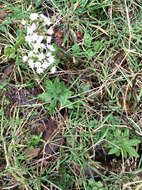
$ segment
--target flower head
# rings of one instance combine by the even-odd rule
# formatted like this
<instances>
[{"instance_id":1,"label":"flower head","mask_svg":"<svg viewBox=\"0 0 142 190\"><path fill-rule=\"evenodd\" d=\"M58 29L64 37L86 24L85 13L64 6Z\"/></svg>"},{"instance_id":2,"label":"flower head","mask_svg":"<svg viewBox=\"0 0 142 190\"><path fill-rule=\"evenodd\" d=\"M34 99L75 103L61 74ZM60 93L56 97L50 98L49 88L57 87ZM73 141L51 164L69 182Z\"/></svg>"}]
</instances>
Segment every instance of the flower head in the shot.
<instances>
[{"instance_id":1,"label":"flower head","mask_svg":"<svg viewBox=\"0 0 142 190\"><path fill-rule=\"evenodd\" d=\"M32 57L34 54L33 50L32 52L31 50L28 55L28 57Z\"/></svg>"},{"instance_id":2,"label":"flower head","mask_svg":"<svg viewBox=\"0 0 142 190\"><path fill-rule=\"evenodd\" d=\"M51 27L47 30L47 34L52 35L54 34L54 31L52 27Z\"/></svg>"},{"instance_id":3,"label":"flower head","mask_svg":"<svg viewBox=\"0 0 142 190\"><path fill-rule=\"evenodd\" d=\"M48 62L51 64L53 64L55 60L53 56L51 55L52 56L48 57Z\"/></svg>"},{"instance_id":4,"label":"flower head","mask_svg":"<svg viewBox=\"0 0 142 190\"><path fill-rule=\"evenodd\" d=\"M41 63L39 62L35 62L35 67L37 68L41 68Z\"/></svg>"},{"instance_id":5,"label":"flower head","mask_svg":"<svg viewBox=\"0 0 142 190\"><path fill-rule=\"evenodd\" d=\"M39 75L40 74L44 72L44 69L42 68L37 68L36 71Z\"/></svg>"},{"instance_id":6,"label":"flower head","mask_svg":"<svg viewBox=\"0 0 142 190\"><path fill-rule=\"evenodd\" d=\"M56 71L56 66L53 66L51 70L51 74L54 74Z\"/></svg>"},{"instance_id":7,"label":"flower head","mask_svg":"<svg viewBox=\"0 0 142 190\"><path fill-rule=\"evenodd\" d=\"M33 25L27 27L27 32L28 34L32 34L36 29L37 27L35 23L31 24Z\"/></svg>"},{"instance_id":8,"label":"flower head","mask_svg":"<svg viewBox=\"0 0 142 190\"><path fill-rule=\"evenodd\" d=\"M53 24L52 23L49 18L42 14L40 16L43 20L45 24L49 26L49 25Z\"/></svg>"},{"instance_id":9,"label":"flower head","mask_svg":"<svg viewBox=\"0 0 142 190\"><path fill-rule=\"evenodd\" d=\"M54 49L53 45L51 45L47 44L47 49L48 47L49 51L55 51L55 47Z\"/></svg>"},{"instance_id":10,"label":"flower head","mask_svg":"<svg viewBox=\"0 0 142 190\"><path fill-rule=\"evenodd\" d=\"M52 64L48 63L50 62L44 61L42 65L43 70L44 69L46 69Z\"/></svg>"},{"instance_id":11,"label":"flower head","mask_svg":"<svg viewBox=\"0 0 142 190\"><path fill-rule=\"evenodd\" d=\"M32 59L29 59L28 62L30 68L32 69L36 66L35 65Z\"/></svg>"},{"instance_id":12,"label":"flower head","mask_svg":"<svg viewBox=\"0 0 142 190\"><path fill-rule=\"evenodd\" d=\"M43 41L44 37L43 35L39 35L37 41L38 39L38 43L41 43Z\"/></svg>"},{"instance_id":13,"label":"flower head","mask_svg":"<svg viewBox=\"0 0 142 190\"><path fill-rule=\"evenodd\" d=\"M26 25L26 21L23 19L21 22L22 25Z\"/></svg>"},{"instance_id":14,"label":"flower head","mask_svg":"<svg viewBox=\"0 0 142 190\"><path fill-rule=\"evenodd\" d=\"M27 35L25 38L25 41L29 43L30 43L34 40L32 40L32 36L31 35Z\"/></svg>"},{"instance_id":15,"label":"flower head","mask_svg":"<svg viewBox=\"0 0 142 190\"><path fill-rule=\"evenodd\" d=\"M48 51L46 55L48 57L52 56L51 52Z\"/></svg>"},{"instance_id":16,"label":"flower head","mask_svg":"<svg viewBox=\"0 0 142 190\"><path fill-rule=\"evenodd\" d=\"M44 58L45 60L45 55L42 53L41 53L38 55L38 58L41 62Z\"/></svg>"},{"instance_id":17,"label":"flower head","mask_svg":"<svg viewBox=\"0 0 142 190\"><path fill-rule=\"evenodd\" d=\"M25 24L27 35L26 33L25 40L29 46L30 50L27 55L26 54L23 58L23 62L27 62L30 68L33 69L39 74L43 73L46 69L52 65L51 74L52 72L52 74L56 72L56 67L53 65L55 61L54 55L53 57L52 52L55 51L55 50L51 43L52 39L52 35L54 32L53 27L49 27L49 29L48 30L43 28L45 25L50 26L52 23L49 18L42 14L32 13L31 13L29 21L22 20L21 22L24 26ZM41 23L41 28L40 26Z\"/></svg>"},{"instance_id":18,"label":"flower head","mask_svg":"<svg viewBox=\"0 0 142 190\"><path fill-rule=\"evenodd\" d=\"M47 44L51 43L52 37L50 36L48 36L46 40Z\"/></svg>"},{"instance_id":19,"label":"flower head","mask_svg":"<svg viewBox=\"0 0 142 190\"><path fill-rule=\"evenodd\" d=\"M37 33L33 33L31 37L33 42L38 40L39 37Z\"/></svg>"},{"instance_id":20,"label":"flower head","mask_svg":"<svg viewBox=\"0 0 142 190\"><path fill-rule=\"evenodd\" d=\"M27 62L28 58L27 56L24 56L23 59L24 62Z\"/></svg>"},{"instance_id":21,"label":"flower head","mask_svg":"<svg viewBox=\"0 0 142 190\"><path fill-rule=\"evenodd\" d=\"M32 21L37 20L38 16L38 14L36 13L31 13L30 18Z\"/></svg>"}]
</instances>

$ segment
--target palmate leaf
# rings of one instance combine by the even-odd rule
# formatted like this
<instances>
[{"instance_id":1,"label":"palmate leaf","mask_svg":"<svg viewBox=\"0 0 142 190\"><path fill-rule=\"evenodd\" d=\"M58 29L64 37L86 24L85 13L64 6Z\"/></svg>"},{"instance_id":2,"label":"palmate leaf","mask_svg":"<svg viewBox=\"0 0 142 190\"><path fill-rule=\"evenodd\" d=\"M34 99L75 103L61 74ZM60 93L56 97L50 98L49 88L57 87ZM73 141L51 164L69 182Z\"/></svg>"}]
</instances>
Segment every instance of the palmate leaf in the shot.
<instances>
[{"instance_id":1,"label":"palmate leaf","mask_svg":"<svg viewBox=\"0 0 142 190\"><path fill-rule=\"evenodd\" d=\"M38 94L38 98L43 101L48 102L52 99L52 98L51 94L47 93L43 93L39 95Z\"/></svg>"},{"instance_id":2,"label":"palmate leaf","mask_svg":"<svg viewBox=\"0 0 142 190\"><path fill-rule=\"evenodd\" d=\"M127 158L127 154L128 156L127 152L128 154L127 148L123 146L121 149L122 149L123 154L124 158Z\"/></svg>"},{"instance_id":3,"label":"palmate leaf","mask_svg":"<svg viewBox=\"0 0 142 190\"><path fill-rule=\"evenodd\" d=\"M72 103L68 100L69 96L70 98L73 93L69 90L67 88L64 92L63 90L62 96L60 96L60 101L59 99L61 106L60 104L61 107L64 106L71 104ZM69 108L72 108L72 106L69 106Z\"/></svg>"},{"instance_id":4,"label":"palmate leaf","mask_svg":"<svg viewBox=\"0 0 142 190\"><path fill-rule=\"evenodd\" d=\"M124 155L124 158L128 158L126 157L131 156L138 158L139 156L139 155L136 151L136 146L138 146L141 142L140 140L135 138L133 140L132 136L130 139L130 130L128 128L121 130L117 128L113 133L114 133L114 137L118 137L110 141L114 144L107 144L107 147L111 148L110 149L109 154L116 154L114 155L119 156L121 153L123 157Z\"/></svg>"},{"instance_id":5,"label":"palmate leaf","mask_svg":"<svg viewBox=\"0 0 142 190\"><path fill-rule=\"evenodd\" d=\"M66 99L63 100L62 99L60 103L62 104L59 106L64 107L62 106L67 106L69 108L73 108L73 106L69 104L71 104L71 101L70 101Z\"/></svg>"},{"instance_id":6,"label":"palmate leaf","mask_svg":"<svg viewBox=\"0 0 142 190\"><path fill-rule=\"evenodd\" d=\"M54 108L57 107L62 107L70 104L72 103L68 100L69 98L74 93L68 89L64 83L65 82L60 82L59 78L55 78L54 81L52 81L48 79L45 82L45 86L46 92L42 93L43 94L38 95L38 99L44 101L48 103L50 103L51 104L47 106L49 111L53 112ZM68 108L72 108L72 106L68 106Z\"/></svg>"},{"instance_id":7,"label":"palmate leaf","mask_svg":"<svg viewBox=\"0 0 142 190\"><path fill-rule=\"evenodd\" d=\"M124 143L128 146L137 146L141 141L137 139L130 139Z\"/></svg>"},{"instance_id":8,"label":"palmate leaf","mask_svg":"<svg viewBox=\"0 0 142 190\"><path fill-rule=\"evenodd\" d=\"M115 147L113 148L109 151L109 154L115 154L121 151L116 147Z\"/></svg>"},{"instance_id":9,"label":"palmate leaf","mask_svg":"<svg viewBox=\"0 0 142 190\"><path fill-rule=\"evenodd\" d=\"M54 86L54 85L51 80L46 79L48 80L45 81L45 85L46 91L55 91Z\"/></svg>"},{"instance_id":10,"label":"palmate leaf","mask_svg":"<svg viewBox=\"0 0 142 190\"><path fill-rule=\"evenodd\" d=\"M122 142L120 143L116 143L114 144L118 144L116 145L120 147L120 149L111 145L110 146L111 150L110 148L109 154L116 154L114 155L119 156L122 150L124 158L127 158L128 154L131 156L135 157L136 158L140 157L138 156L140 155L136 152L135 148L131 147L133 146L137 146L140 142L140 140L136 139L127 139L127 141L123 141L123 144Z\"/></svg>"},{"instance_id":11,"label":"palmate leaf","mask_svg":"<svg viewBox=\"0 0 142 190\"><path fill-rule=\"evenodd\" d=\"M84 37L84 44L86 47L90 47L91 46L92 38L89 33L85 32Z\"/></svg>"},{"instance_id":12,"label":"palmate leaf","mask_svg":"<svg viewBox=\"0 0 142 190\"><path fill-rule=\"evenodd\" d=\"M127 151L129 154L129 155L134 157L137 158L139 157L139 155L133 147L129 146L128 148L127 146Z\"/></svg>"},{"instance_id":13,"label":"palmate leaf","mask_svg":"<svg viewBox=\"0 0 142 190\"><path fill-rule=\"evenodd\" d=\"M48 107L48 110L52 113L53 113L57 103L57 102L54 98L54 101L53 99Z\"/></svg>"}]
</instances>

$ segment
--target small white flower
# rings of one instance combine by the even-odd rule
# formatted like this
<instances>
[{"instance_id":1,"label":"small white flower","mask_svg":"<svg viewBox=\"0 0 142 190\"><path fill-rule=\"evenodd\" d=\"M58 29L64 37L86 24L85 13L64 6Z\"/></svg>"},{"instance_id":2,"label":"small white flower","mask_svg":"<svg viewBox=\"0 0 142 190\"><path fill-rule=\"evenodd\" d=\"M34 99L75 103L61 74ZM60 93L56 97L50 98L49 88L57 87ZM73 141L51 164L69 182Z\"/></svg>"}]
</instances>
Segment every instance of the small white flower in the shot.
<instances>
[{"instance_id":1,"label":"small white flower","mask_svg":"<svg viewBox=\"0 0 142 190\"><path fill-rule=\"evenodd\" d=\"M53 56L49 56L51 57L48 57L48 62L51 64L53 64L55 60Z\"/></svg>"},{"instance_id":2,"label":"small white flower","mask_svg":"<svg viewBox=\"0 0 142 190\"><path fill-rule=\"evenodd\" d=\"M32 21L37 20L38 16L38 14L36 13L31 13L30 18Z\"/></svg>"},{"instance_id":3,"label":"small white flower","mask_svg":"<svg viewBox=\"0 0 142 190\"><path fill-rule=\"evenodd\" d=\"M28 25L27 30L27 34L29 35L33 34L33 31L30 25L29 27Z\"/></svg>"},{"instance_id":4,"label":"small white flower","mask_svg":"<svg viewBox=\"0 0 142 190\"><path fill-rule=\"evenodd\" d=\"M47 24L49 27L52 23L49 18L42 14L40 15L36 13L31 13L30 18L31 20L31 24L29 25L24 18L21 22L21 24L26 25L27 35L26 34L25 40L28 44L31 49L27 54L28 55L23 56L23 62L27 62L30 68L35 69L35 71L39 74L43 73L45 69L52 65L51 72L51 74L53 74L57 71L56 66L54 66L55 59L52 53L55 49L51 43L52 39L52 35L54 32L52 25L47 31L45 36L44 33L45 31L40 30L39 26L38 25L38 20L40 20L43 26L44 24L45 28ZM35 62L33 58L37 58Z\"/></svg>"},{"instance_id":5,"label":"small white flower","mask_svg":"<svg viewBox=\"0 0 142 190\"><path fill-rule=\"evenodd\" d=\"M46 69L52 64L46 61L44 61L43 65L42 63L42 68L45 69Z\"/></svg>"},{"instance_id":6,"label":"small white flower","mask_svg":"<svg viewBox=\"0 0 142 190\"><path fill-rule=\"evenodd\" d=\"M51 51L55 51L55 47L54 49L53 45L51 45L47 44L47 48Z\"/></svg>"},{"instance_id":7,"label":"small white flower","mask_svg":"<svg viewBox=\"0 0 142 190\"><path fill-rule=\"evenodd\" d=\"M37 26L34 22L31 26L31 30L34 31L37 29Z\"/></svg>"},{"instance_id":8,"label":"small white flower","mask_svg":"<svg viewBox=\"0 0 142 190\"><path fill-rule=\"evenodd\" d=\"M41 15L40 13L40 16L43 20L46 16L42 14Z\"/></svg>"},{"instance_id":9,"label":"small white flower","mask_svg":"<svg viewBox=\"0 0 142 190\"><path fill-rule=\"evenodd\" d=\"M48 57L52 56L51 52L47 52L46 56Z\"/></svg>"},{"instance_id":10,"label":"small white flower","mask_svg":"<svg viewBox=\"0 0 142 190\"><path fill-rule=\"evenodd\" d=\"M56 66L53 66L51 70L51 74L54 74L56 71Z\"/></svg>"},{"instance_id":11,"label":"small white flower","mask_svg":"<svg viewBox=\"0 0 142 190\"><path fill-rule=\"evenodd\" d=\"M40 45L40 49L41 48L45 49L46 47L42 42Z\"/></svg>"},{"instance_id":12,"label":"small white flower","mask_svg":"<svg viewBox=\"0 0 142 190\"><path fill-rule=\"evenodd\" d=\"M51 27L47 30L47 34L52 35L54 32L53 28Z\"/></svg>"},{"instance_id":13,"label":"small white flower","mask_svg":"<svg viewBox=\"0 0 142 190\"><path fill-rule=\"evenodd\" d=\"M40 42L39 44L38 42L36 43L31 44L33 45L33 52L37 53L39 48L41 48Z\"/></svg>"},{"instance_id":14,"label":"small white flower","mask_svg":"<svg viewBox=\"0 0 142 190\"><path fill-rule=\"evenodd\" d=\"M40 43L41 43L44 38L44 37L45 36L42 35L38 36L38 40L37 38L39 44Z\"/></svg>"},{"instance_id":15,"label":"small white flower","mask_svg":"<svg viewBox=\"0 0 142 190\"><path fill-rule=\"evenodd\" d=\"M27 56L24 56L23 59L24 62L27 62L28 58Z\"/></svg>"},{"instance_id":16,"label":"small white flower","mask_svg":"<svg viewBox=\"0 0 142 190\"><path fill-rule=\"evenodd\" d=\"M42 43L37 42L32 44L34 49L33 50L36 54L38 51L38 49L43 48L41 49L45 49L45 45Z\"/></svg>"},{"instance_id":17,"label":"small white flower","mask_svg":"<svg viewBox=\"0 0 142 190\"><path fill-rule=\"evenodd\" d=\"M52 37L50 36L48 36L46 40L47 44L51 43Z\"/></svg>"},{"instance_id":18,"label":"small white flower","mask_svg":"<svg viewBox=\"0 0 142 190\"><path fill-rule=\"evenodd\" d=\"M38 56L39 61L43 61L41 60L45 59L45 55L42 53L41 52Z\"/></svg>"},{"instance_id":19,"label":"small white flower","mask_svg":"<svg viewBox=\"0 0 142 190\"><path fill-rule=\"evenodd\" d=\"M33 33L36 29L37 27L35 23L31 24L33 25L27 27L27 34L33 34Z\"/></svg>"},{"instance_id":20,"label":"small white flower","mask_svg":"<svg viewBox=\"0 0 142 190\"><path fill-rule=\"evenodd\" d=\"M35 53L37 53L39 49L39 47L37 46L32 47L34 48L33 51Z\"/></svg>"},{"instance_id":21,"label":"small white flower","mask_svg":"<svg viewBox=\"0 0 142 190\"><path fill-rule=\"evenodd\" d=\"M41 14L40 16L43 20L45 24L49 26L49 25L53 24L52 23L49 18L48 19L45 15Z\"/></svg>"},{"instance_id":22,"label":"small white flower","mask_svg":"<svg viewBox=\"0 0 142 190\"><path fill-rule=\"evenodd\" d=\"M28 53L28 57L32 57L34 53L35 52L31 51Z\"/></svg>"},{"instance_id":23,"label":"small white flower","mask_svg":"<svg viewBox=\"0 0 142 190\"><path fill-rule=\"evenodd\" d=\"M36 68L40 68L41 67L41 63L39 62L35 62L35 64L34 64Z\"/></svg>"},{"instance_id":24,"label":"small white flower","mask_svg":"<svg viewBox=\"0 0 142 190\"><path fill-rule=\"evenodd\" d=\"M35 64L32 59L30 59L28 60L29 66L29 67L33 69L35 66Z\"/></svg>"},{"instance_id":25,"label":"small white flower","mask_svg":"<svg viewBox=\"0 0 142 190\"><path fill-rule=\"evenodd\" d=\"M36 71L39 75L40 74L44 72L44 69L39 67L39 69L38 67Z\"/></svg>"},{"instance_id":26,"label":"small white flower","mask_svg":"<svg viewBox=\"0 0 142 190\"><path fill-rule=\"evenodd\" d=\"M32 37L29 35L28 34L25 38L25 41L29 43L33 42L32 41Z\"/></svg>"},{"instance_id":27,"label":"small white flower","mask_svg":"<svg viewBox=\"0 0 142 190\"><path fill-rule=\"evenodd\" d=\"M23 19L21 22L22 25L26 25L26 21Z\"/></svg>"},{"instance_id":28,"label":"small white flower","mask_svg":"<svg viewBox=\"0 0 142 190\"><path fill-rule=\"evenodd\" d=\"M37 33L33 33L33 35L31 37L33 42L38 40L39 36L38 37Z\"/></svg>"}]
</instances>

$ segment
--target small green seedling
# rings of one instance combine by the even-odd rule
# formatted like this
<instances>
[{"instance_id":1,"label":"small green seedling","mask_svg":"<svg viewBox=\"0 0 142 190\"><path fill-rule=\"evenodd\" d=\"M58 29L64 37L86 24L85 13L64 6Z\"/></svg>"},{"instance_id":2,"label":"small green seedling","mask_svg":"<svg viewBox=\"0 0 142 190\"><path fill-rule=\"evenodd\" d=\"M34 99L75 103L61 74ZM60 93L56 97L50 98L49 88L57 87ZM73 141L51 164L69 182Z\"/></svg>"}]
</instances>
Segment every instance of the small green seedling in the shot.
<instances>
[{"instance_id":1,"label":"small green seedling","mask_svg":"<svg viewBox=\"0 0 142 190\"><path fill-rule=\"evenodd\" d=\"M120 156L121 152L125 159L126 157L127 159L128 155L137 158L139 157L139 155L136 151L134 147L138 146L141 141L135 138L131 139L130 138L129 129L125 128L127 129L123 129L125 130L123 131L120 129L115 130L114 133L114 137L115 139L111 141L111 143L106 146L110 148L109 154L115 154L116 156Z\"/></svg>"},{"instance_id":2,"label":"small green seedling","mask_svg":"<svg viewBox=\"0 0 142 190\"><path fill-rule=\"evenodd\" d=\"M38 96L39 99L48 103L49 103L49 106L47 106L48 110L52 112L53 112L55 107L57 107L57 108L66 106L68 107L71 108L71 106L67 106L67 105L71 104L71 100L70 102L69 97L74 93L68 89L65 85L64 82L60 82L58 78L55 78L53 82L51 80L47 79L45 82L45 84L46 92L43 93Z\"/></svg>"}]
</instances>

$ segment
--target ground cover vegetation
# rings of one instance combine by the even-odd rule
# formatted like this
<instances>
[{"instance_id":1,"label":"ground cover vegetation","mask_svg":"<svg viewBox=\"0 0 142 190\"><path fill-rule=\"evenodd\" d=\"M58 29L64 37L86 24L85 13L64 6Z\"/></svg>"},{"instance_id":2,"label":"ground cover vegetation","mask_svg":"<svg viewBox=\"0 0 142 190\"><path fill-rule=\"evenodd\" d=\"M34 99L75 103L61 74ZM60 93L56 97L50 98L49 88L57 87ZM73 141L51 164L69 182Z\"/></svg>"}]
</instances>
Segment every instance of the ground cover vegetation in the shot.
<instances>
[{"instance_id":1,"label":"ground cover vegetation","mask_svg":"<svg viewBox=\"0 0 142 190\"><path fill-rule=\"evenodd\" d=\"M82 190L138 190L142 189L142 110L142 36L142 0L32 0L0 0L0 7L0 189L27 190L71 190L75 189Z\"/></svg>"}]
</instances>

